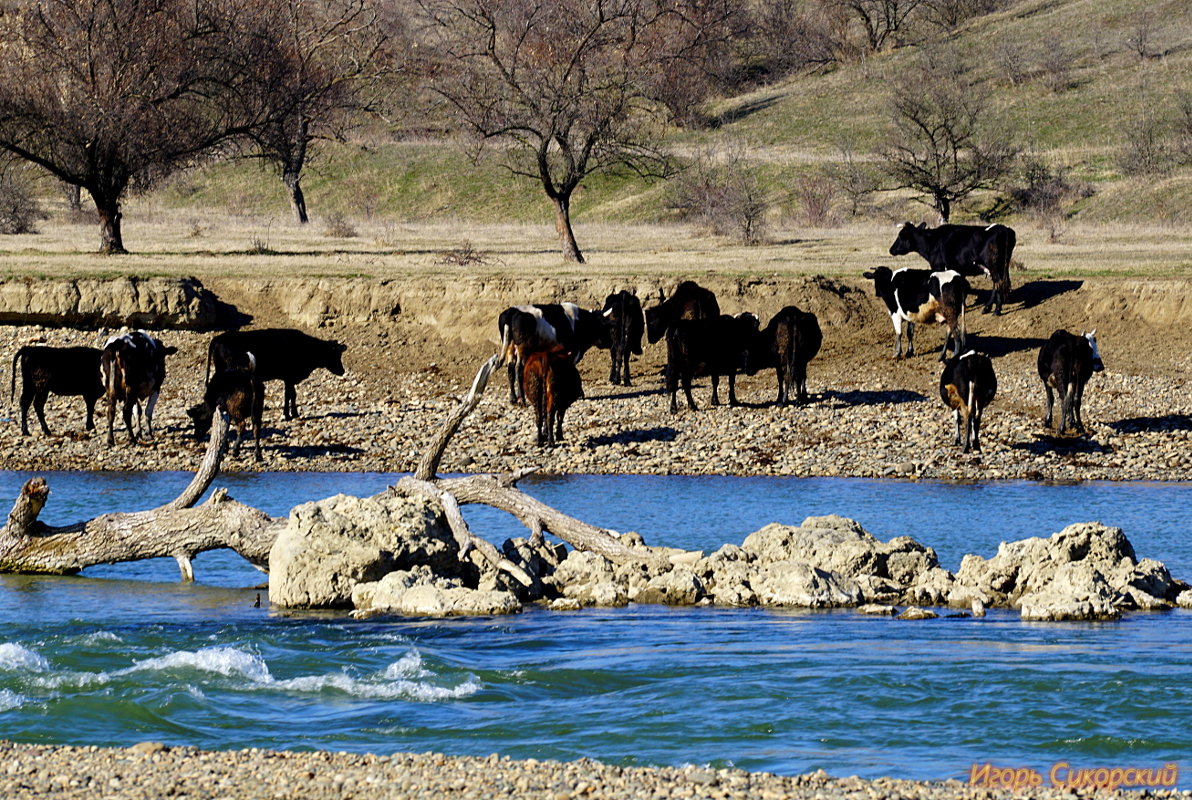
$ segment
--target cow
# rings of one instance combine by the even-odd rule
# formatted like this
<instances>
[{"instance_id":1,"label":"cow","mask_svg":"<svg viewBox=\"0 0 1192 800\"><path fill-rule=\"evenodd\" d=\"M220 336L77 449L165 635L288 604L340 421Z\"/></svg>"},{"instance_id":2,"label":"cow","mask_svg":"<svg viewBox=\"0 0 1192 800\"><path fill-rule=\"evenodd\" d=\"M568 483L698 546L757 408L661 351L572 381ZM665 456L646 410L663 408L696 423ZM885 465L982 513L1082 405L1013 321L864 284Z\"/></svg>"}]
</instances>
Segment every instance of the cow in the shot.
<instances>
[{"instance_id":1,"label":"cow","mask_svg":"<svg viewBox=\"0 0 1192 800\"><path fill-rule=\"evenodd\" d=\"M1003 303L1008 300L1011 289L1010 262L1016 242L1016 233L1012 228L999 224L986 226L945 224L929 230L923 222L918 226L905 222L888 252L894 257L916 252L928 261L933 271L955 270L968 277L984 273L990 276L993 289L982 311L988 314L992 309L995 316L1001 314Z\"/></svg>"},{"instance_id":2,"label":"cow","mask_svg":"<svg viewBox=\"0 0 1192 800\"><path fill-rule=\"evenodd\" d=\"M242 331L229 331L216 335L209 344L206 371L207 381L214 374L231 369L247 369L249 352L253 354L255 361L255 378L261 382L279 380L284 382L283 416L286 420L299 418L296 400L296 385L309 377L316 369L323 368L337 376L345 375L342 357L348 346L337 341L320 339L294 329L261 329Z\"/></svg>"},{"instance_id":3,"label":"cow","mask_svg":"<svg viewBox=\"0 0 1192 800\"><path fill-rule=\"evenodd\" d=\"M515 405L526 399L521 378L525 360L529 353L551 349L557 344L572 355L573 364L578 364L587 350L594 346L603 349L611 348L611 323L601 312L584 309L573 303L568 302L559 304L540 304L516 306L505 309L498 317L498 327L501 340L502 363L507 365L511 404Z\"/></svg>"},{"instance_id":4,"label":"cow","mask_svg":"<svg viewBox=\"0 0 1192 800\"><path fill-rule=\"evenodd\" d=\"M864 273L864 277L874 281L876 295L883 300L889 312L895 332L894 359L902 358L902 323L906 323L907 358L914 355L913 340L914 324L939 322L946 324L948 329L940 356L941 361L945 360L950 343L954 345L954 355L959 356L965 341L964 319L965 299L970 287L964 276L953 270L934 272L930 270L904 268L893 271L883 265Z\"/></svg>"},{"instance_id":5,"label":"cow","mask_svg":"<svg viewBox=\"0 0 1192 800\"><path fill-rule=\"evenodd\" d=\"M89 431L95 428L93 419L95 403L105 393L100 374L101 350L91 347L56 347L31 345L19 348L13 359L10 389L10 405L15 394L16 375L19 367L22 377L22 394L20 398L21 418L21 432L23 436L29 435L27 423L28 411L32 403L43 433L47 436L52 435L45 421L44 408L49 394L64 396L82 396L86 407L85 429Z\"/></svg>"},{"instance_id":6,"label":"cow","mask_svg":"<svg viewBox=\"0 0 1192 800\"><path fill-rule=\"evenodd\" d=\"M681 382L690 410L698 410L691 394L691 381L694 376L710 376L712 385L711 405L719 405L718 388L720 375L727 375L729 384L729 404L735 407L738 403L735 393L735 375L749 364L749 352L760 347L760 322L754 314L744 313L736 316L720 315L712 319L678 320L667 330L667 352L666 387L670 397L670 413L678 413L677 390Z\"/></svg>"},{"instance_id":7,"label":"cow","mask_svg":"<svg viewBox=\"0 0 1192 800\"><path fill-rule=\"evenodd\" d=\"M251 424L254 436L255 461L263 461L260 442L261 421L264 403L264 383L256 376L256 358L250 351L247 355L246 368L226 369L215 373L207 383L202 401L189 409L187 413L193 421L195 438L201 441L209 432L214 414L221 409L227 412L230 423L238 431L233 450L233 456L238 457L246 426Z\"/></svg>"},{"instance_id":8,"label":"cow","mask_svg":"<svg viewBox=\"0 0 1192 800\"><path fill-rule=\"evenodd\" d=\"M1070 428L1082 435L1086 433L1081 411L1084 388L1092 373L1103 371L1104 366L1098 350L1094 331L1079 336L1058 328L1041 348L1037 360L1037 370L1046 390L1047 410L1043 426L1050 428L1053 422L1054 389L1059 395L1061 414L1056 433L1061 436Z\"/></svg>"},{"instance_id":9,"label":"cow","mask_svg":"<svg viewBox=\"0 0 1192 800\"><path fill-rule=\"evenodd\" d=\"M646 328L648 342L652 344L658 342L679 319L712 319L720 316L720 309L714 293L691 281L681 282L669 299L659 290L660 303L645 310Z\"/></svg>"},{"instance_id":10,"label":"cow","mask_svg":"<svg viewBox=\"0 0 1192 800\"><path fill-rule=\"evenodd\" d=\"M566 410L577 400L584 396L580 376L573 359L564 347L557 345L547 350L539 350L528 354L522 374L524 394L535 413L537 435L536 440L538 446L552 445L563 440L563 421Z\"/></svg>"},{"instance_id":11,"label":"cow","mask_svg":"<svg viewBox=\"0 0 1192 800\"><path fill-rule=\"evenodd\" d=\"M818 352L822 343L822 335L816 314L804 312L795 306L786 306L775 315L761 332L758 347L750 351L750 360L746 371L752 374L760 369L771 367L775 368L778 387L777 402L780 406L790 404L792 392L799 404L807 403L806 376L807 365Z\"/></svg>"},{"instance_id":12,"label":"cow","mask_svg":"<svg viewBox=\"0 0 1192 800\"><path fill-rule=\"evenodd\" d=\"M626 290L607 296L603 308L603 314L609 320L611 340L610 353L611 358L610 383L617 385L631 386L630 369L630 354L641 355L644 329L644 318L641 303L635 294Z\"/></svg>"},{"instance_id":13,"label":"cow","mask_svg":"<svg viewBox=\"0 0 1192 800\"><path fill-rule=\"evenodd\" d=\"M997 389L997 381L991 359L987 355L968 350L964 355L945 360L939 386L940 396L945 405L954 410L955 438L953 444L958 446L963 444L963 452L975 451L980 452L979 430L984 410L994 399Z\"/></svg>"},{"instance_id":14,"label":"cow","mask_svg":"<svg viewBox=\"0 0 1192 800\"><path fill-rule=\"evenodd\" d=\"M131 444L138 441L132 423L134 409L138 417L138 429L143 419L147 439L153 437L152 420L155 406L166 374L165 358L177 352L176 347L166 345L143 330L138 330L108 338L101 353L100 370L105 390L108 426L106 442L109 447L114 444L113 427L117 402L123 403L122 415Z\"/></svg>"}]
</instances>

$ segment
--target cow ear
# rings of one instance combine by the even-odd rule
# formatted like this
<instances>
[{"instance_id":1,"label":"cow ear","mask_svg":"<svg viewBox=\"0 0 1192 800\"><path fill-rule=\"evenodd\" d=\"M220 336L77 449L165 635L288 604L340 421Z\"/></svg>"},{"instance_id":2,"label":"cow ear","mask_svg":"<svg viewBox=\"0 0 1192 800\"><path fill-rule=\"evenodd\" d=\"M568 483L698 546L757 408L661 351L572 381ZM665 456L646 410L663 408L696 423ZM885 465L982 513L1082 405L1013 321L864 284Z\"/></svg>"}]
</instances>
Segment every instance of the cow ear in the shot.
<instances>
[{"instance_id":1,"label":"cow ear","mask_svg":"<svg viewBox=\"0 0 1192 800\"><path fill-rule=\"evenodd\" d=\"M178 348L174 346L165 346L164 351L165 355L172 355L178 353Z\"/></svg>"},{"instance_id":2,"label":"cow ear","mask_svg":"<svg viewBox=\"0 0 1192 800\"><path fill-rule=\"evenodd\" d=\"M336 345L337 350L341 353L345 352L348 348L347 344L337 342Z\"/></svg>"},{"instance_id":3,"label":"cow ear","mask_svg":"<svg viewBox=\"0 0 1192 800\"><path fill-rule=\"evenodd\" d=\"M922 230L926 229L926 222L920 222L918 226L918 228Z\"/></svg>"},{"instance_id":4,"label":"cow ear","mask_svg":"<svg viewBox=\"0 0 1192 800\"><path fill-rule=\"evenodd\" d=\"M1095 338L1096 334L1096 329L1094 328L1087 336Z\"/></svg>"}]
</instances>

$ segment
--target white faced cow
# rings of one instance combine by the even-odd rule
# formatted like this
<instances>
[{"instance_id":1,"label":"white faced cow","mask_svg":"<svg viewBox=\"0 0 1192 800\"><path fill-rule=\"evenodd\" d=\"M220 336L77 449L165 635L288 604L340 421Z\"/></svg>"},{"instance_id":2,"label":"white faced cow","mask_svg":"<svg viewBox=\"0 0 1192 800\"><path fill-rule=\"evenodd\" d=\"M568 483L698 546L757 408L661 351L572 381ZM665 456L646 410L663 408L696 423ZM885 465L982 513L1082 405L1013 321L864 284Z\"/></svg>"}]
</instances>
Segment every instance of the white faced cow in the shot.
<instances>
[{"instance_id":1,"label":"white faced cow","mask_svg":"<svg viewBox=\"0 0 1192 800\"><path fill-rule=\"evenodd\" d=\"M1000 315L1003 303L1007 300L1011 289L1010 262L1016 242L1015 230L1000 224L985 226L946 224L933 229L907 222L900 229L896 239L889 249L891 255L898 256L916 252L926 259L934 271L955 270L969 277L983 273L991 276L992 290L982 312L987 314L992 308L994 315Z\"/></svg>"},{"instance_id":2,"label":"white faced cow","mask_svg":"<svg viewBox=\"0 0 1192 800\"><path fill-rule=\"evenodd\" d=\"M138 439L131 420L135 410L138 416L138 429L143 419L147 438L152 438L152 419L154 410L165 375L165 357L177 353L177 348L165 344L141 329L109 338L101 352L100 371L105 389L108 422L107 445L112 446L114 442L113 431L116 403L123 403L122 415L130 441L135 444Z\"/></svg>"},{"instance_id":3,"label":"white faced cow","mask_svg":"<svg viewBox=\"0 0 1192 800\"><path fill-rule=\"evenodd\" d=\"M950 343L954 343L954 355L959 356L965 341L964 318L965 297L969 292L969 285L965 277L952 270L934 272L930 270L905 268L893 271L883 265L863 275L874 282L876 295L883 300L890 314L895 334L894 359L902 358L902 325L906 323L907 358L914 355L913 340L914 324L919 323L945 323L948 330L940 356L941 362L945 359Z\"/></svg>"},{"instance_id":4,"label":"white faced cow","mask_svg":"<svg viewBox=\"0 0 1192 800\"><path fill-rule=\"evenodd\" d=\"M1053 420L1054 390L1059 393L1061 413L1056 433L1062 435L1070 428L1081 435L1086 433L1081 411L1084 387L1093 372L1102 372L1104 367L1098 350L1094 331L1078 336L1062 329L1055 331L1040 350L1037 363L1038 373L1044 384L1047 401L1047 410L1044 425L1050 429Z\"/></svg>"},{"instance_id":5,"label":"white faced cow","mask_svg":"<svg viewBox=\"0 0 1192 800\"><path fill-rule=\"evenodd\" d=\"M502 363L507 365L511 405L526 400L521 378L526 358L530 353L549 350L558 345L571 354L573 364L578 364L587 350L594 346L603 349L612 347L611 322L602 312L584 309L573 303L543 304L525 305L508 308L499 315L498 326L501 339Z\"/></svg>"}]
</instances>

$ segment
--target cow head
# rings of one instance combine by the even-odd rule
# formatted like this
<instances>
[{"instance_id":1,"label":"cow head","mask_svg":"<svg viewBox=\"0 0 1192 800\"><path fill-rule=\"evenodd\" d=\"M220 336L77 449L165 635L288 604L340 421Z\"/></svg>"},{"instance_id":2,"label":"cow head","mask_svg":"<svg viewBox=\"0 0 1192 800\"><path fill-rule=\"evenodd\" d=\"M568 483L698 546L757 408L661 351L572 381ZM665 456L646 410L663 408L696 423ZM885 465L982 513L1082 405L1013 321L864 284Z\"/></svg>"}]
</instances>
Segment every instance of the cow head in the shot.
<instances>
[{"instance_id":1,"label":"cow head","mask_svg":"<svg viewBox=\"0 0 1192 800\"><path fill-rule=\"evenodd\" d=\"M1093 372L1100 372L1104 370L1104 366L1100 356L1096 341L1096 331L1095 330L1083 334L1091 349L1092 355L1092 362L1091 364Z\"/></svg>"},{"instance_id":2,"label":"cow head","mask_svg":"<svg viewBox=\"0 0 1192 800\"><path fill-rule=\"evenodd\" d=\"M892 279L893 273L889 267L883 266L879 266L874 269L863 273L864 278L874 281L875 289L875 295L882 298L887 290L888 291Z\"/></svg>"},{"instance_id":3,"label":"cow head","mask_svg":"<svg viewBox=\"0 0 1192 800\"><path fill-rule=\"evenodd\" d=\"M210 430L214 412L213 407L204 402L196 405L187 410L187 414L191 417L194 427L194 433L196 440L201 441L208 434Z\"/></svg>"},{"instance_id":4,"label":"cow head","mask_svg":"<svg viewBox=\"0 0 1192 800\"><path fill-rule=\"evenodd\" d=\"M326 369L336 376L341 376L345 374L345 368L342 362L342 354L347 350L347 345L334 341L326 342L325 355L325 361L324 365Z\"/></svg>"},{"instance_id":5,"label":"cow head","mask_svg":"<svg viewBox=\"0 0 1192 800\"><path fill-rule=\"evenodd\" d=\"M920 229L915 227L912 223L908 221L901 226L895 240L889 248L889 254L893 256L899 256L911 253L917 251L916 235Z\"/></svg>"}]
</instances>

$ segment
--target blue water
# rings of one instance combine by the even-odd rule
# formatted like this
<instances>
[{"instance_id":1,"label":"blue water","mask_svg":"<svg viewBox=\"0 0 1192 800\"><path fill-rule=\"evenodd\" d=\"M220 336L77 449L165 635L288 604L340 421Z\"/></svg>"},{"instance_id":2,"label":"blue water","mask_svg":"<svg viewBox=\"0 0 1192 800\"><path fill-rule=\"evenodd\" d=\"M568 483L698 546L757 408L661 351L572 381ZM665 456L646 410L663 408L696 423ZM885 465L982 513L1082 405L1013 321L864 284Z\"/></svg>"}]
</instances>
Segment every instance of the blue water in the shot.
<instances>
[{"instance_id":1,"label":"blue water","mask_svg":"<svg viewBox=\"0 0 1192 800\"><path fill-rule=\"evenodd\" d=\"M180 585L172 559L90 568L77 578L0 576L0 738L55 743L125 745L148 739L213 748L263 747L381 752L438 750L446 753L570 759L585 756L620 764L706 764L793 773L820 768L837 775L964 778L975 761L1046 769L1060 759L1078 766L1161 766L1192 751L1192 612L1129 615L1117 624L1030 624L1008 611L983 618L907 623L843 613L637 607L564 613L531 610L513 617L450 620L376 619L362 621L325 613L285 613L253 605L265 576L227 552L196 559L197 585ZM1071 522L1096 519L1125 528L1140 556L1162 559L1178 577L1192 578L1192 484L954 484L850 480L701 477L579 476L526 480L522 488L567 512L604 526L641 532L649 543L704 549L735 541L771 521L799 523L805 516L832 512L853 517L882 539L907 534L935 548L952 570L966 551L991 556L1000 540L1049 535ZM176 496L190 475L49 473L52 496L41 518L58 525L105 511L141 509ZM340 492L372 495L394 481L393 474L285 474L220 476L233 497L281 516L294 504ZM474 529L495 540L522 533L516 522L499 512L467 510ZM8 504L27 475L0 472L0 501Z\"/></svg>"}]
</instances>

